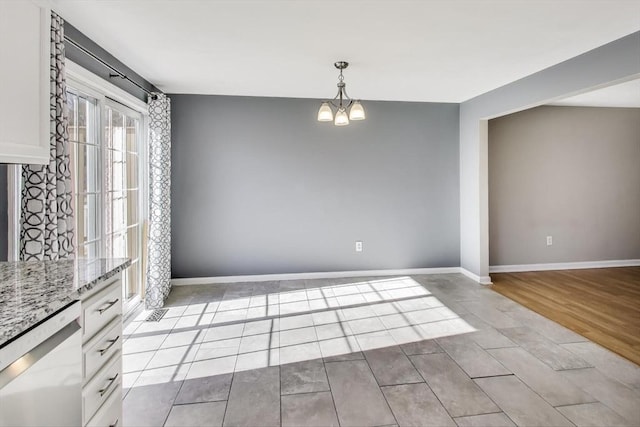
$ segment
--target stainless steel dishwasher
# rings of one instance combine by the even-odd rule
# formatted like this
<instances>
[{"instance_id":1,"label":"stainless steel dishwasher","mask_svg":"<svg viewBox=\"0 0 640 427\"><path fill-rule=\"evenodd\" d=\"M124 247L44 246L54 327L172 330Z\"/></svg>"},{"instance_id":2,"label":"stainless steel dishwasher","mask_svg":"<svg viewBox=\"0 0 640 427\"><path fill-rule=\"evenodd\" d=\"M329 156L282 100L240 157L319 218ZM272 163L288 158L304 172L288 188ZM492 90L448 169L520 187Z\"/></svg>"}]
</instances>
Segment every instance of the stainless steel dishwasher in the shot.
<instances>
[{"instance_id":1,"label":"stainless steel dishwasher","mask_svg":"<svg viewBox=\"0 0 640 427\"><path fill-rule=\"evenodd\" d=\"M81 395L82 368L81 331L78 321L80 314L80 303L77 302L62 310L1 349L0 366L0 426L80 426L82 422Z\"/></svg>"}]
</instances>

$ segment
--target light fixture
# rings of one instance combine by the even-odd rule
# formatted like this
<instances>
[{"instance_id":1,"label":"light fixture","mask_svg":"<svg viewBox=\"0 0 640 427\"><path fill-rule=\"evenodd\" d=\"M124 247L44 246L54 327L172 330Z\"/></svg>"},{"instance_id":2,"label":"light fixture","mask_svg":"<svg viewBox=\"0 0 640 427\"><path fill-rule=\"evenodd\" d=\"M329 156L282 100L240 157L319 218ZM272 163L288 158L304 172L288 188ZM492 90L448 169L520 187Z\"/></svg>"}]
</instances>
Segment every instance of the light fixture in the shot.
<instances>
[{"instance_id":1,"label":"light fixture","mask_svg":"<svg viewBox=\"0 0 640 427\"><path fill-rule=\"evenodd\" d=\"M334 62L335 67L340 70L337 95L331 100L323 101L318 111L317 120L322 122L325 121L334 121L335 126L344 126L349 124L350 120L363 120L366 118L364 109L360 101L351 99L346 92L346 85L344 82L343 70L349 66L348 62L342 61ZM336 109L335 118L334 117L332 106ZM347 114L347 109L350 112Z\"/></svg>"}]
</instances>

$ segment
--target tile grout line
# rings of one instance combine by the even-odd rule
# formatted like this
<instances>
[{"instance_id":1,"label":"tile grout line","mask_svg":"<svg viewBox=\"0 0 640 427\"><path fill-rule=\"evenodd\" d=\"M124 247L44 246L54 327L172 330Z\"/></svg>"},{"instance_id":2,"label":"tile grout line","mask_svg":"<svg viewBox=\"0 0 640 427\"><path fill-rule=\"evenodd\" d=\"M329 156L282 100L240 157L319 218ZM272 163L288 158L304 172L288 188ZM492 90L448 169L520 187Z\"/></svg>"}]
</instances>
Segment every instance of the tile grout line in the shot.
<instances>
[{"instance_id":1,"label":"tile grout line","mask_svg":"<svg viewBox=\"0 0 640 427\"><path fill-rule=\"evenodd\" d=\"M525 381L520 378L514 373L512 376L518 380L522 385L538 397L554 411L567 420L571 424L575 424L559 411L555 407L536 391L528 385ZM491 399L488 395L480 385L476 383L476 379L472 379L481 390ZM490 378L495 378L493 377L480 377L477 379ZM502 409L495 401L496 406ZM505 377L509 375L505 375L503 376L496 376L499 377ZM586 392L581 388L579 389ZM504 410L502 411L507 414Z\"/></svg>"},{"instance_id":2,"label":"tile grout line","mask_svg":"<svg viewBox=\"0 0 640 427\"><path fill-rule=\"evenodd\" d=\"M282 397L282 370L280 364L278 364L277 369L278 367L278 372L279 388L278 392L279 410L279 422L280 426L284 425L283 424L283 418ZM269 352L269 358L270 356L270 350Z\"/></svg>"},{"instance_id":3,"label":"tile grout line","mask_svg":"<svg viewBox=\"0 0 640 427\"><path fill-rule=\"evenodd\" d=\"M599 403L603 405L603 406L607 406L605 404L597 400L590 402L584 402L567 404L557 405L555 406L551 405L555 408L562 408L576 406L586 405L595 403ZM623 416L617 413L617 412L610 408L608 409L610 409L614 412L622 417Z\"/></svg>"},{"instance_id":4,"label":"tile grout line","mask_svg":"<svg viewBox=\"0 0 640 427\"><path fill-rule=\"evenodd\" d=\"M498 408L504 413L504 409L496 402L475 382L455 359L448 353L444 347L440 346L447 357L460 369L463 374L467 376L482 393ZM496 360L500 365L505 366ZM489 355L494 359L493 356ZM504 368L509 371L506 367ZM483 415L481 414L475 414L478 415ZM425 377L425 381L427 381ZM437 338L436 341L437 343Z\"/></svg>"},{"instance_id":5,"label":"tile grout line","mask_svg":"<svg viewBox=\"0 0 640 427\"><path fill-rule=\"evenodd\" d=\"M322 361L323 367L327 381L328 386L332 401L333 408L336 416L336 420L337 420L339 426L341 426L340 418L339 417L336 404L335 403L335 398L333 394L333 391L331 387L331 384L328 377L328 373L326 367L326 362L323 356Z\"/></svg>"},{"instance_id":6,"label":"tile grout line","mask_svg":"<svg viewBox=\"0 0 640 427\"><path fill-rule=\"evenodd\" d=\"M228 406L229 406L229 402L231 397L230 392L231 394L231 388L235 379L235 372L234 372L230 374L232 376L231 380L229 384L229 390L227 395L227 399L225 401L225 408L222 419L222 425L224 425L224 422L226 418Z\"/></svg>"},{"instance_id":7,"label":"tile grout line","mask_svg":"<svg viewBox=\"0 0 640 427\"><path fill-rule=\"evenodd\" d=\"M386 403L389 410L389 411L394 419L396 425L400 425L393 410L390 405L386 396L381 388L377 378L373 372L373 371L366 356L366 351L363 351L364 359L364 361L369 369L369 371L373 377L376 384L378 386L378 390L382 396Z\"/></svg>"},{"instance_id":8,"label":"tile grout line","mask_svg":"<svg viewBox=\"0 0 640 427\"><path fill-rule=\"evenodd\" d=\"M472 377L465 373L471 380L479 379L492 378L506 377L510 376L514 376L521 380L522 381L515 373L501 374L495 375L491 375Z\"/></svg>"},{"instance_id":9,"label":"tile grout line","mask_svg":"<svg viewBox=\"0 0 640 427\"><path fill-rule=\"evenodd\" d=\"M426 385L445 411L453 421L453 417L454 418L438 396L433 390L429 384L427 380L416 366L411 357L412 356L407 356L407 357L411 363L414 368L423 379ZM499 408L498 404L496 406ZM418 355L413 355L416 356Z\"/></svg>"},{"instance_id":10,"label":"tile grout line","mask_svg":"<svg viewBox=\"0 0 640 427\"><path fill-rule=\"evenodd\" d=\"M322 354L322 350L321 352L321 358L323 369L329 390L333 407L337 422L338 422L338 426L342 426L341 425L337 409L335 402L335 398L333 394L333 389L332 391L330 380L329 382L328 373L326 367L326 363L325 359ZM323 292L323 297L326 302L326 297ZM306 291L306 279L305 281L305 293ZM314 327L315 329L315 325L314 323ZM317 332L316 330L316 334L317 336Z\"/></svg>"}]
</instances>

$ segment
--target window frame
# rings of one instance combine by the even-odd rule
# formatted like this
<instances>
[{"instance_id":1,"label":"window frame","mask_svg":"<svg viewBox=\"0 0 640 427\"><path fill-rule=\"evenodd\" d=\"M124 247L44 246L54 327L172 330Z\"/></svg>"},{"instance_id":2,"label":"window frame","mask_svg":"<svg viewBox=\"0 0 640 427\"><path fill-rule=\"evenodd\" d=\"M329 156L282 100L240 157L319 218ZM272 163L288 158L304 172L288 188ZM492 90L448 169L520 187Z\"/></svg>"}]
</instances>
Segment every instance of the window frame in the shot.
<instances>
[{"instance_id":1,"label":"window frame","mask_svg":"<svg viewBox=\"0 0 640 427\"><path fill-rule=\"evenodd\" d=\"M143 101L112 84L72 61L65 58L67 83L68 86L96 99L98 111L98 126L101 164L104 164L104 158L107 148L103 140L106 121L107 107L113 108L136 116L139 120L140 139L138 149L138 216L141 233L144 233L144 224L148 222L148 138L149 122L148 105ZM131 312L140 303L145 291L145 283L140 283L138 295L130 300L124 302L124 314ZM104 220L101 216L100 223L100 257L106 256L106 231L104 225ZM103 179L104 173L100 173L98 186L100 186L102 195L100 203L103 208L106 200L106 196ZM146 264L144 257L146 252L142 246L142 239L139 235L140 258L139 262L142 270Z\"/></svg>"},{"instance_id":2,"label":"window frame","mask_svg":"<svg viewBox=\"0 0 640 427\"><path fill-rule=\"evenodd\" d=\"M95 110L96 144L89 144L98 148L97 152L98 156L97 163L100 167L104 161L104 151L102 147L101 134L103 124L104 126L103 101L101 93L79 84L71 83L72 89L67 88L67 94L72 93L78 97L85 96L95 100ZM98 242L97 257L105 257L104 246L104 227L103 208L104 190L103 173L98 173L96 177L96 185L99 191L90 193L97 197L97 214L98 227L95 239L88 243ZM74 206L77 206L75 200L78 195L78 183L74 182L74 190L73 197ZM80 244L78 241L78 233L77 228L74 236L75 242L75 249L77 250ZM70 141L71 144L88 144L74 141ZM75 216L79 215L76 209ZM74 169L76 165L72 165ZM76 178L72 175L72 179Z\"/></svg>"},{"instance_id":3,"label":"window frame","mask_svg":"<svg viewBox=\"0 0 640 427\"><path fill-rule=\"evenodd\" d=\"M140 270L138 279L140 280L144 274L142 268L144 265L143 259L144 255L142 234L144 231L144 224L147 218L143 213L141 204L145 203L147 192L147 188L144 184L146 175L146 162L142 162L143 158L141 153L145 152L143 145L146 145L146 137L143 114L117 101L106 98L102 112L103 120L101 131L104 132L107 121L107 109L115 110L119 113L137 120L136 132L140 135L139 145L136 150L136 155L138 159L137 187L134 189L137 193L137 201L136 212L138 212L137 221L133 224L128 224L128 212L127 215L127 226L123 229L106 231L102 226L103 251L105 249L110 238L123 234L128 238L130 229L136 227L139 229L136 244L138 251L137 258L131 257L132 266L137 263ZM106 208L107 198L111 196L114 192L120 192L124 191L127 195L132 189L128 187L128 183L124 183L125 187L123 190L115 190L107 191L104 185L102 185L103 195L102 201L105 205L102 212L106 212ZM101 155L103 156L103 162L108 157L106 153L110 150L117 151L107 146L106 142L103 139ZM123 153L126 162L130 153L128 149L125 135ZM133 299L134 301L142 295L145 287L140 283L138 288L139 292ZM124 298L125 304L133 304ZM127 248L131 243L127 240Z\"/></svg>"}]
</instances>

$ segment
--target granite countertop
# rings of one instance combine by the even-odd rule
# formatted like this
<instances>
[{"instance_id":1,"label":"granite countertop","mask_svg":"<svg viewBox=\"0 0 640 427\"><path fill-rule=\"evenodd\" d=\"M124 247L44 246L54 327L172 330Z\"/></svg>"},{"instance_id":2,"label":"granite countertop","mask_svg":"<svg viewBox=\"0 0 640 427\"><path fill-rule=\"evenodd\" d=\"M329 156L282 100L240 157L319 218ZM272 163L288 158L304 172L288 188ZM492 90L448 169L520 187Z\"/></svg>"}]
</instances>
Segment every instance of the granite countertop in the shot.
<instances>
[{"instance_id":1,"label":"granite countertop","mask_svg":"<svg viewBox=\"0 0 640 427\"><path fill-rule=\"evenodd\" d=\"M119 273L131 264L130 259L78 259L75 260L8 262L0 262L0 348L79 298L99 283Z\"/></svg>"}]
</instances>

